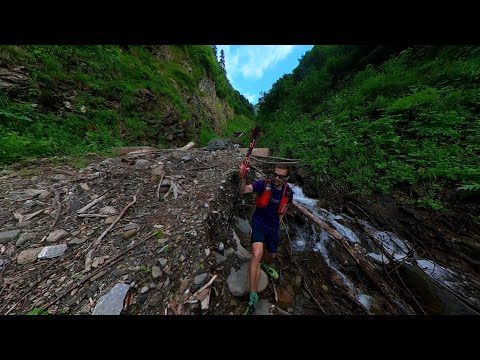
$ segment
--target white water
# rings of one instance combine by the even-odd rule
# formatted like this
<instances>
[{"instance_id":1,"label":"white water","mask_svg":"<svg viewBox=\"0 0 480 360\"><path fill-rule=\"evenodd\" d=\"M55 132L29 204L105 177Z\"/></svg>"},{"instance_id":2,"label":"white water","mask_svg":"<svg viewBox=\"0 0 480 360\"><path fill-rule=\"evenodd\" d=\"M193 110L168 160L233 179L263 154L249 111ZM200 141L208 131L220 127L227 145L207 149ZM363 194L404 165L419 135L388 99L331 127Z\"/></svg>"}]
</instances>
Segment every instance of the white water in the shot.
<instances>
[{"instance_id":1,"label":"white water","mask_svg":"<svg viewBox=\"0 0 480 360\"><path fill-rule=\"evenodd\" d=\"M366 309L370 310L372 303L371 297L364 293L354 286L353 282L342 272L337 267L337 263L330 254L326 246L327 241L332 241L328 233L323 230L318 231L315 227L312 227L313 236L307 234L304 229L299 229L293 246L295 250L300 251L306 250L313 237L314 239L312 250L322 254L328 266L336 272L345 284L354 294L357 299ZM317 206L318 200L311 199L305 196L301 188L293 184L289 184L294 192L294 200L306 207L310 212L319 218L324 221L328 220L335 228L338 231L350 241L355 243L359 242L357 235L344 226L336 222L336 220L342 220L342 216L334 214L322 209L317 210Z\"/></svg>"},{"instance_id":2,"label":"white water","mask_svg":"<svg viewBox=\"0 0 480 360\"><path fill-rule=\"evenodd\" d=\"M344 214L334 214L318 206L318 200L308 198L298 186L289 183L294 193L294 201L299 203L321 220L328 223L350 242L360 246L371 259L378 263L389 264L386 253L397 262L404 261L412 265L416 264L429 276L437 282L447 287L464 298L469 299L471 304L480 302L471 296L472 285L463 276L448 268L441 266L430 260L422 259L415 260L417 256L412 246L405 240L401 239L395 234L391 232L378 230L366 221L358 220L367 234L372 237L384 248L382 252L376 244L365 236L361 237L345 225L353 222L352 218ZM347 287L353 291L357 299L365 308L370 309L373 301L372 297L364 293L343 273L338 268L338 264L328 250L326 244L333 239L323 230L313 226L310 230L306 227L297 227L297 235L292 248L296 251L312 250L322 254L328 266L337 273ZM474 286L476 294L480 290ZM337 222L342 220L344 224Z\"/></svg>"}]
</instances>

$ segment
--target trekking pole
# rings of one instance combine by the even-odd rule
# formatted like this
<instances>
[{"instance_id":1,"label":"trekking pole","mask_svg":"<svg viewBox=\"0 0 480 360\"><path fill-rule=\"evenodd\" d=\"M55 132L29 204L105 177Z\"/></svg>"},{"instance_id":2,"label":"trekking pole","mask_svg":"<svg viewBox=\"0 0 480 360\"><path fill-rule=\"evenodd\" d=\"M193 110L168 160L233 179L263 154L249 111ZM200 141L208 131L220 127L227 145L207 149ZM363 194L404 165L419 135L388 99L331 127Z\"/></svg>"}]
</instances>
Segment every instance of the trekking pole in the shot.
<instances>
[{"instance_id":1,"label":"trekking pole","mask_svg":"<svg viewBox=\"0 0 480 360\"><path fill-rule=\"evenodd\" d=\"M260 126L256 124L256 126L251 132L251 141L245 158L243 162L243 166L241 176L241 178L238 190L236 193L234 203L233 201L233 206L230 212L227 225L227 235L231 227L231 223L233 216L234 210L236 207L239 197L241 190L242 181L243 181L246 175L247 170L249 161L256 141L259 135L260 130Z\"/></svg>"}]
</instances>

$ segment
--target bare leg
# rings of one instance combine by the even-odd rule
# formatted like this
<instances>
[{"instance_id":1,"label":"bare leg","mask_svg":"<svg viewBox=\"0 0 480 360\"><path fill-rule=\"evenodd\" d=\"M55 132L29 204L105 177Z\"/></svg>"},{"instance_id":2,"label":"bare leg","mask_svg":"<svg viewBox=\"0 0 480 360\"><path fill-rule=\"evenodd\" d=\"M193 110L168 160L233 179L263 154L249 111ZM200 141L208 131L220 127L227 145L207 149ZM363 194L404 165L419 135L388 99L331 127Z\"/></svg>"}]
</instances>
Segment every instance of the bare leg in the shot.
<instances>
[{"instance_id":1,"label":"bare leg","mask_svg":"<svg viewBox=\"0 0 480 360\"><path fill-rule=\"evenodd\" d=\"M260 274L260 262L262 257L263 251L263 242L254 242L252 245L252 253L249 266L249 278L250 292L256 292L258 287L259 280Z\"/></svg>"},{"instance_id":2,"label":"bare leg","mask_svg":"<svg viewBox=\"0 0 480 360\"><path fill-rule=\"evenodd\" d=\"M269 253L268 250L265 250L264 255L264 259L266 264L270 265L275 261L276 257L276 253Z\"/></svg>"}]
</instances>

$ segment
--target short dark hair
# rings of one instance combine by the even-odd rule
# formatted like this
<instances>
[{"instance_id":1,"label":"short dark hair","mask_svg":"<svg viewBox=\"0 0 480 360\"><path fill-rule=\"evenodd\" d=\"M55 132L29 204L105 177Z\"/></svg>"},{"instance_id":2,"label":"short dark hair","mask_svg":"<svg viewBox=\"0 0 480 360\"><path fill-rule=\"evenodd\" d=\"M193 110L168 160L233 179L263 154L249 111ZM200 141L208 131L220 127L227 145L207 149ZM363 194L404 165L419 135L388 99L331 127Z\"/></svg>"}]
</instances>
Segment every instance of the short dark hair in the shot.
<instances>
[{"instance_id":1,"label":"short dark hair","mask_svg":"<svg viewBox=\"0 0 480 360\"><path fill-rule=\"evenodd\" d=\"M274 169L277 168L285 170L287 170L287 177L290 173L290 169L288 165L284 163L276 163Z\"/></svg>"}]
</instances>

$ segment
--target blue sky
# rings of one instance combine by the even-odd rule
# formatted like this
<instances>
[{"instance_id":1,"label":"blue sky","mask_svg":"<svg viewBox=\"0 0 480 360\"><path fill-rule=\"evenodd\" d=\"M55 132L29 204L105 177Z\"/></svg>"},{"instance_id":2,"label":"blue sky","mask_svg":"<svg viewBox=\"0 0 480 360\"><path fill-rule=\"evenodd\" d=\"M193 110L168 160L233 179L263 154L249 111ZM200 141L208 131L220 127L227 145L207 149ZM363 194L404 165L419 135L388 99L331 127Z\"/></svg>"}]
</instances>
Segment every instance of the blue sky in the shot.
<instances>
[{"instance_id":1,"label":"blue sky","mask_svg":"<svg viewBox=\"0 0 480 360\"><path fill-rule=\"evenodd\" d=\"M313 45L217 45L217 54L220 58L220 51L224 49L227 76L233 87L249 100L252 104L256 104L260 96L260 92L268 92L271 88L274 82L285 74L292 72L305 52L311 49Z\"/></svg>"}]
</instances>

